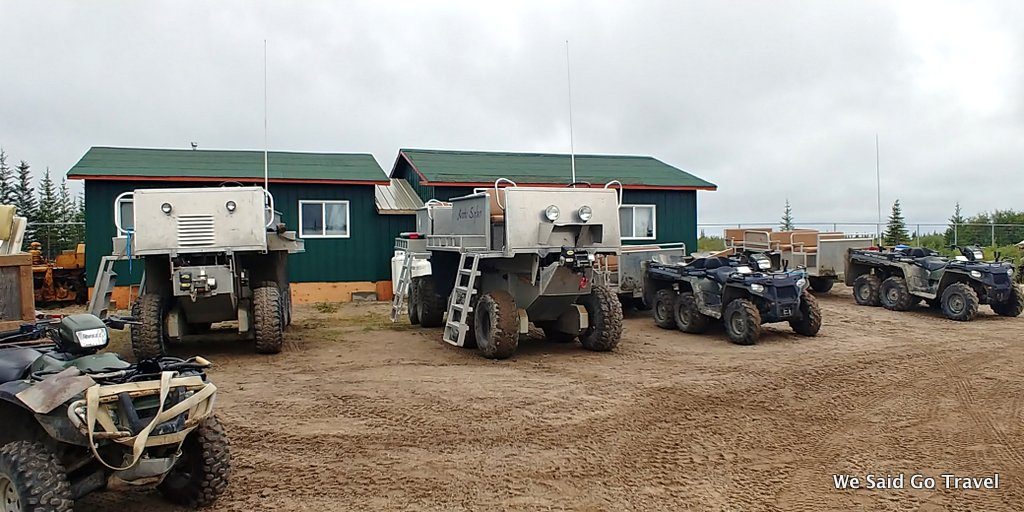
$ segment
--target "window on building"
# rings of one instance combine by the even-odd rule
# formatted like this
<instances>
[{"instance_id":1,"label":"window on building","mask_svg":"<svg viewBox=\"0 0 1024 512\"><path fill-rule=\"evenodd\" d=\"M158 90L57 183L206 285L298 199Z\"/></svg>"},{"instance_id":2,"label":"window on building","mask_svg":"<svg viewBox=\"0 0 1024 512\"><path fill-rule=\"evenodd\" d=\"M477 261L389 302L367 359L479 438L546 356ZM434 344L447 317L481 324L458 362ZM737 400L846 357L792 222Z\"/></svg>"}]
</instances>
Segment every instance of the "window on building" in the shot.
<instances>
[{"instance_id":1,"label":"window on building","mask_svg":"<svg viewBox=\"0 0 1024 512\"><path fill-rule=\"evenodd\" d=\"M656 209L655 205L622 205L619 210L620 226L622 239L629 240L651 240L656 239Z\"/></svg>"},{"instance_id":2,"label":"window on building","mask_svg":"<svg viewBox=\"0 0 1024 512\"><path fill-rule=\"evenodd\" d=\"M304 238L348 238L350 234L349 221L349 201L311 201L301 200L299 204L299 216L300 236Z\"/></svg>"},{"instance_id":3,"label":"window on building","mask_svg":"<svg viewBox=\"0 0 1024 512\"><path fill-rule=\"evenodd\" d=\"M126 235L128 230L134 230L134 205L133 198L128 196L118 198L115 208L115 214L118 218L117 223L120 227L118 234L120 236Z\"/></svg>"}]
</instances>

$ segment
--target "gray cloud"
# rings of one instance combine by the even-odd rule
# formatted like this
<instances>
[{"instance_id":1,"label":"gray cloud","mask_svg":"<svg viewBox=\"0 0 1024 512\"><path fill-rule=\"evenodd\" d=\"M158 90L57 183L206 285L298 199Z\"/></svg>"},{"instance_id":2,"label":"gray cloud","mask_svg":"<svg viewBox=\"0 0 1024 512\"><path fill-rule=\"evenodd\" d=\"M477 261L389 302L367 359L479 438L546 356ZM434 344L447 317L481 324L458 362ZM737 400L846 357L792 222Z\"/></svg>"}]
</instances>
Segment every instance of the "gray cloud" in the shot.
<instances>
[{"instance_id":1,"label":"gray cloud","mask_svg":"<svg viewBox=\"0 0 1024 512\"><path fill-rule=\"evenodd\" d=\"M651 154L717 183L721 190L699 196L702 223L777 220L788 196L799 221L871 221L875 218L874 134L881 137L883 203L900 197L911 222L942 221L959 200L968 212L1021 206L1020 166L1024 156L1024 58L1024 10L1019 3L972 4L864 2L594 2L479 3L395 2L327 3L180 2L32 3L0 1L2 84L0 100L0 143L15 157L63 172L91 145L186 147L193 139L206 148L262 148L262 40L269 39L270 136L272 149L372 152L386 170L400 147L560 151L569 149L563 40L571 39L576 148L580 152Z\"/></svg>"}]
</instances>

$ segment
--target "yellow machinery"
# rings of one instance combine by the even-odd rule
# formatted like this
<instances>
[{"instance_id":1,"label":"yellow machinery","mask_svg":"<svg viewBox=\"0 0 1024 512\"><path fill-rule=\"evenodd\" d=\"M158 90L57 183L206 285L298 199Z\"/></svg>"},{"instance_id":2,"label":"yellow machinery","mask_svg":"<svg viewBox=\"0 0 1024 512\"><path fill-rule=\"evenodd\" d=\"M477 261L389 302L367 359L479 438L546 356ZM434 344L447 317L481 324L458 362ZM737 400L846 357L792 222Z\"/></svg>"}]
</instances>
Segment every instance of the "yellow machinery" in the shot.
<instances>
[{"instance_id":1,"label":"yellow machinery","mask_svg":"<svg viewBox=\"0 0 1024 512\"><path fill-rule=\"evenodd\" d=\"M42 247L40 243L32 242L28 251L32 258L33 277L35 301L37 304L66 302L78 304L86 304L88 297L88 291L85 278L85 244L78 244L75 250L62 251L53 261L47 261L42 252Z\"/></svg>"}]
</instances>

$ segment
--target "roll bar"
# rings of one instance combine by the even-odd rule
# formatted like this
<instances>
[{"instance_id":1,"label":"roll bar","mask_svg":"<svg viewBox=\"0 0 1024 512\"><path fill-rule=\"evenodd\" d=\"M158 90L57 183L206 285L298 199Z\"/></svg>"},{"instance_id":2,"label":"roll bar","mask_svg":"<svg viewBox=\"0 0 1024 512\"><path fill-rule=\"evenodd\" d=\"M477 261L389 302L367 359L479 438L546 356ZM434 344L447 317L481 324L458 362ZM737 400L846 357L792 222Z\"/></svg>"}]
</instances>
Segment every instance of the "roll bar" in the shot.
<instances>
[{"instance_id":1,"label":"roll bar","mask_svg":"<svg viewBox=\"0 0 1024 512\"><path fill-rule=\"evenodd\" d=\"M619 189L618 194L618 206L621 207L623 203L623 184L618 180L611 180L605 184L603 188L608 189L613 184L617 184Z\"/></svg>"},{"instance_id":2,"label":"roll bar","mask_svg":"<svg viewBox=\"0 0 1024 512\"><path fill-rule=\"evenodd\" d=\"M509 183L513 187L517 187L517 184L513 181L507 178L502 177L497 179L494 184L495 194L495 200L499 207L503 210L506 208L501 203L500 198L500 194L498 194L499 186L500 182L505 182Z\"/></svg>"}]
</instances>

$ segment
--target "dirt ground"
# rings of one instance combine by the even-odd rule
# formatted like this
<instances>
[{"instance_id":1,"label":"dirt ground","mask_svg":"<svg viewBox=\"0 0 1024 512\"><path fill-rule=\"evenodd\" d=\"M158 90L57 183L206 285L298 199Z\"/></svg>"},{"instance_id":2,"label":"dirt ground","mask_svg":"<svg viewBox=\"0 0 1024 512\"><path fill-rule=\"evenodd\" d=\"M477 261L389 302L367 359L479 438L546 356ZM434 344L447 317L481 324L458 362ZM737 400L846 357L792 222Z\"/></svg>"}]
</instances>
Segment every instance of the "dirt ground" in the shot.
<instances>
[{"instance_id":1,"label":"dirt ground","mask_svg":"<svg viewBox=\"0 0 1024 512\"><path fill-rule=\"evenodd\" d=\"M495 362L440 342L440 330L423 330L387 323L387 304L346 304L333 314L299 307L285 353L259 357L242 342L185 343L176 349L181 355L200 353L217 363L211 377L220 389L218 412L230 435L235 469L230 489L213 509L226 511L443 510L795 510L1020 510L1024 501L1024 319L995 317L986 306L976 321L956 324L925 308L905 313L855 306L847 288L840 287L821 299L825 323L818 338L796 337L784 323L771 326L760 344L748 348L729 344L720 327L702 336L657 329L646 313L628 312L623 340L615 353L595 353L531 338L511 360ZM999 490L834 490L832 474L923 474L937 478L947 471L962 476L1000 475ZM172 510L153 493L98 494L79 504L79 510Z\"/></svg>"}]
</instances>

